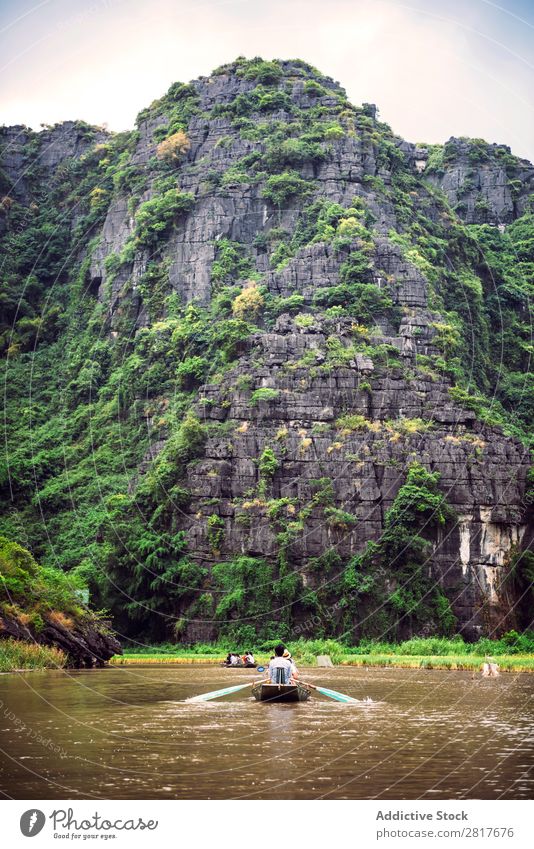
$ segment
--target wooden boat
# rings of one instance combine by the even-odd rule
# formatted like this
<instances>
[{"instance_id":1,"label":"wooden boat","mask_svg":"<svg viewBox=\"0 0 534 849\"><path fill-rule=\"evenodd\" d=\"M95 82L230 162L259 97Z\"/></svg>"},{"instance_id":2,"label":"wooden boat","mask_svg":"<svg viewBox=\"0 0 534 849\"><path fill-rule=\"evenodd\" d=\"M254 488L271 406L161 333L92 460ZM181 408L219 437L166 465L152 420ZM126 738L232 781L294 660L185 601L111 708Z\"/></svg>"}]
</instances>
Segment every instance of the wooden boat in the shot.
<instances>
[{"instance_id":1,"label":"wooden boat","mask_svg":"<svg viewBox=\"0 0 534 849\"><path fill-rule=\"evenodd\" d=\"M310 688L300 682L293 684L280 684L264 683L258 682L252 688L252 693L257 701L282 702L296 702L307 701L310 695Z\"/></svg>"},{"instance_id":2,"label":"wooden boat","mask_svg":"<svg viewBox=\"0 0 534 849\"><path fill-rule=\"evenodd\" d=\"M249 669L258 667L256 663L247 663L229 664L223 662L220 666L230 669Z\"/></svg>"}]
</instances>

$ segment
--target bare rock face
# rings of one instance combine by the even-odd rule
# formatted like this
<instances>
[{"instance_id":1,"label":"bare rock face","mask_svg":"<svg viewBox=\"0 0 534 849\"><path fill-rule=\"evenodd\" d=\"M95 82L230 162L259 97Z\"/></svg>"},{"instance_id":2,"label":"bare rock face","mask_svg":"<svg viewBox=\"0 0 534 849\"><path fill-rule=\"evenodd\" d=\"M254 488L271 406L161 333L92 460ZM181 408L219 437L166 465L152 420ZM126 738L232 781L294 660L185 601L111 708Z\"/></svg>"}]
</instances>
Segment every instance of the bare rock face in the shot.
<instances>
[{"instance_id":1,"label":"bare rock face","mask_svg":"<svg viewBox=\"0 0 534 849\"><path fill-rule=\"evenodd\" d=\"M2 143L2 168L5 176L2 191L10 191L11 195L27 202L29 197L24 176L24 148L29 138L28 128L21 126L12 127L4 127L0 130Z\"/></svg>"}]
</instances>

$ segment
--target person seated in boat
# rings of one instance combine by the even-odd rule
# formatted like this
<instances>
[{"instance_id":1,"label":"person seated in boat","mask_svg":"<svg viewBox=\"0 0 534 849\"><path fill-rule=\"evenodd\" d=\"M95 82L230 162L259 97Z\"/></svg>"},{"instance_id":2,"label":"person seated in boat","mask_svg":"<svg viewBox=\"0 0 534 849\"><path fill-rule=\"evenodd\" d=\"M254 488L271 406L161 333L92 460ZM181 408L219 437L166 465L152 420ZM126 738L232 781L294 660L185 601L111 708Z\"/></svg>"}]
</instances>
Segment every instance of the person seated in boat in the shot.
<instances>
[{"instance_id":1,"label":"person seated in boat","mask_svg":"<svg viewBox=\"0 0 534 849\"><path fill-rule=\"evenodd\" d=\"M298 677L298 670L293 660L290 652L286 649L284 652L283 657L289 660L291 664L291 682L295 681Z\"/></svg>"},{"instance_id":2,"label":"person seated in boat","mask_svg":"<svg viewBox=\"0 0 534 849\"><path fill-rule=\"evenodd\" d=\"M269 675L271 683L280 684L289 684L292 673L292 662L283 654L286 650L284 644L279 644L274 648L275 655L269 664Z\"/></svg>"},{"instance_id":3,"label":"person seated in boat","mask_svg":"<svg viewBox=\"0 0 534 849\"><path fill-rule=\"evenodd\" d=\"M242 659L245 666L246 667L254 667L255 665L255 661L253 653L251 651L247 651L243 656Z\"/></svg>"}]
</instances>

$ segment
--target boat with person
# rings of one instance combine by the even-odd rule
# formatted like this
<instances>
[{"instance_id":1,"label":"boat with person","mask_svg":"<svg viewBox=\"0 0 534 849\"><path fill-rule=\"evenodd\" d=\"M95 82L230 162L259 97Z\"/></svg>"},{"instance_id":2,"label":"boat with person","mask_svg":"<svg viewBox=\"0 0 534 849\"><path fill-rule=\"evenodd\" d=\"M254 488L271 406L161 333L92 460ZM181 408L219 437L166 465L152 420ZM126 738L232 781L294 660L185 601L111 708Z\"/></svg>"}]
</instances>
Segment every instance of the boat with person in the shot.
<instances>
[{"instance_id":1,"label":"boat with person","mask_svg":"<svg viewBox=\"0 0 534 849\"><path fill-rule=\"evenodd\" d=\"M217 690L191 697L187 701L192 703L211 700L232 694L245 689L250 686L252 694L257 701L268 702L304 702L308 700L312 690L316 691L338 702L355 703L359 700L348 695L320 686L299 680L297 667L292 659L291 654L281 642L275 646L273 657L270 661L268 670L269 674L268 678ZM242 657L230 651L223 665L239 668L239 661L256 665L253 652L246 652ZM258 666L258 671L264 672L264 666Z\"/></svg>"},{"instance_id":2,"label":"boat with person","mask_svg":"<svg viewBox=\"0 0 534 849\"><path fill-rule=\"evenodd\" d=\"M336 701L355 704L359 701L351 696L324 687L301 681L297 681L287 684L271 683L264 680L237 685L197 695L185 700L190 703L204 702L230 695L250 687L255 700L272 703L281 702L291 702L308 701L312 689Z\"/></svg>"},{"instance_id":3,"label":"boat with person","mask_svg":"<svg viewBox=\"0 0 534 849\"><path fill-rule=\"evenodd\" d=\"M229 668L256 668L257 664L252 653L247 651L244 655L240 655L233 652L230 652L225 660L221 664L221 666Z\"/></svg>"},{"instance_id":4,"label":"boat with person","mask_svg":"<svg viewBox=\"0 0 534 849\"><path fill-rule=\"evenodd\" d=\"M261 682L256 682L252 688L252 694L257 701L274 702L303 702L309 699L311 688L302 682L297 681L289 684L284 684Z\"/></svg>"}]
</instances>

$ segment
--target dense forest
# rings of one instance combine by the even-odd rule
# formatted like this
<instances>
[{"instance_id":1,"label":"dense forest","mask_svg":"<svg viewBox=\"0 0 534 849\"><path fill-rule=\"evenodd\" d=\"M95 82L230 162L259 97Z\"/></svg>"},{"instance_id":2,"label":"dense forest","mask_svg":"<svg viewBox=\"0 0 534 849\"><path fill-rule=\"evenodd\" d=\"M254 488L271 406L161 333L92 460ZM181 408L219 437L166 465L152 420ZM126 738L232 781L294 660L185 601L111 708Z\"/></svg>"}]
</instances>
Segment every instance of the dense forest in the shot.
<instances>
[{"instance_id":1,"label":"dense forest","mask_svg":"<svg viewBox=\"0 0 534 849\"><path fill-rule=\"evenodd\" d=\"M23 126L0 129L0 341L4 395L4 449L0 460L2 616L38 635L55 623L93 633L104 619L86 608L108 612L119 635L137 639L191 641L227 637L243 643L294 636L401 639L416 635L462 633L468 640L530 626L533 607L532 505L534 497L529 428L534 414L531 301L534 278L534 168L504 145L460 137L439 145L406 142L395 134L371 104L352 106L341 86L304 62L238 59L189 84L177 83L139 115L134 131L114 134L78 121L32 131Z\"/></svg>"}]
</instances>

